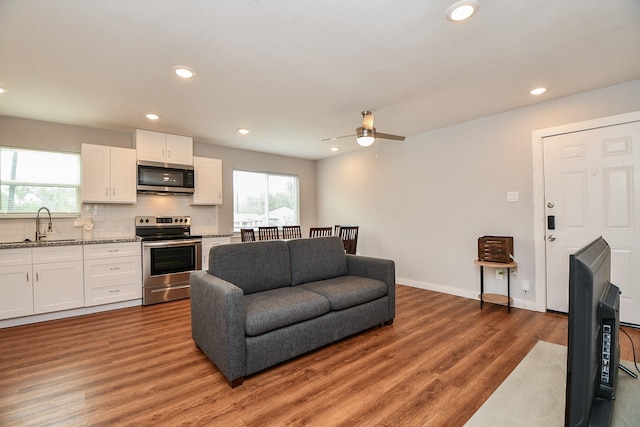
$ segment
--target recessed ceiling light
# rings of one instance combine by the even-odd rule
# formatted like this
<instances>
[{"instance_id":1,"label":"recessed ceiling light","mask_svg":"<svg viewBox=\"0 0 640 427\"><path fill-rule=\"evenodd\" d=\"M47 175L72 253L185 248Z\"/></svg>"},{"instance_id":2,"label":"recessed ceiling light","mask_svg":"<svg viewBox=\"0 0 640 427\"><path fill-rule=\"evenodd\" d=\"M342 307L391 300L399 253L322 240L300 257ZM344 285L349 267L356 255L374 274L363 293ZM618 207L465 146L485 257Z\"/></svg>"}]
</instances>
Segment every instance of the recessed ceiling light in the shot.
<instances>
[{"instance_id":1,"label":"recessed ceiling light","mask_svg":"<svg viewBox=\"0 0 640 427\"><path fill-rule=\"evenodd\" d=\"M238 129L238 132L243 135L245 135L251 132L249 131L251 130L247 129L241 128L243 129Z\"/></svg>"},{"instance_id":2,"label":"recessed ceiling light","mask_svg":"<svg viewBox=\"0 0 640 427\"><path fill-rule=\"evenodd\" d=\"M173 70L175 74L182 78L187 79L194 77L196 74L195 70L189 67L178 65L173 67Z\"/></svg>"},{"instance_id":3,"label":"recessed ceiling light","mask_svg":"<svg viewBox=\"0 0 640 427\"><path fill-rule=\"evenodd\" d=\"M533 95L540 95L546 92L547 89L544 87L538 87L531 90L530 89L530 94Z\"/></svg>"},{"instance_id":4,"label":"recessed ceiling light","mask_svg":"<svg viewBox=\"0 0 640 427\"><path fill-rule=\"evenodd\" d=\"M0 87L0 94L3 94L7 92L8 90L6 88L2 87Z\"/></svg>"},{"instance_id":5,"label":"recessed ceiling light","mask_svg":"<svg viewBox=\"0 0 640 427\"><path fill-rule=\"evenodd\" d=\"M457 22L462 21L467 19L476 13L479 7L478 1L474 0L462 0L464 1L459 1L451 5L446 11L446 17L451 21Z\"/></svg>"},{"instance_id":6,"label":"recessed ceiling light","mask_svg":"<svg viewBox=\"0 0 640 427\"><path fill-rule=\"evenodd\" d=\"M146 114L146 117L151 120L158 120L159 118L159 116L155 114L149 113L151 114Z\"/></svg>"},{"instance_id":7,"label":"recessed ceiling light","mask_svg":"<svg viewBox=\"0 0 640 427\"><path fill-rule=\"evenodd\" d=\"M339 147L332 147L330 150L334 152L335 152L339 151Z\"/></svg>"}]
</instances>

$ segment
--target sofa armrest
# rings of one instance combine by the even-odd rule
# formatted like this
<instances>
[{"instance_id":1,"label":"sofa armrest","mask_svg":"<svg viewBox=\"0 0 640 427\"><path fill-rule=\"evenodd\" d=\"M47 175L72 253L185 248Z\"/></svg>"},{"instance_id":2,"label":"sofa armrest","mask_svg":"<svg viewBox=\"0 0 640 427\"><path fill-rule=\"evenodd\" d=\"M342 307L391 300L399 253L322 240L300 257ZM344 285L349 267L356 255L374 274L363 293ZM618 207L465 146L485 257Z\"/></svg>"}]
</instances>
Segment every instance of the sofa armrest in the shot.
<instances>
[{"instance_id":1,"label":"sofa armrest","mask_svg":"<svg viewBox=\"0 0 640 427\"><path fill-rule=\"evenodd\" d=\"M215 364L224 375L230 383L245 376L246 366L245 341L244 296L242 289L205 271L190 272L191 312L192 337L196 344Z\"/></svg>"},{"instance_id":2,"label":"sofa armrest","mask_svg":"<svg viewBox=\"0 0 640 427\"><path fill-rule=\"evenodd\" d=\"M384 282L388 286L387 294L389 298L389 321L395 317L395 262L392 260L347 254L347 266L349 275L365 277L379 280Z\"/></svg>"}]
</instances>

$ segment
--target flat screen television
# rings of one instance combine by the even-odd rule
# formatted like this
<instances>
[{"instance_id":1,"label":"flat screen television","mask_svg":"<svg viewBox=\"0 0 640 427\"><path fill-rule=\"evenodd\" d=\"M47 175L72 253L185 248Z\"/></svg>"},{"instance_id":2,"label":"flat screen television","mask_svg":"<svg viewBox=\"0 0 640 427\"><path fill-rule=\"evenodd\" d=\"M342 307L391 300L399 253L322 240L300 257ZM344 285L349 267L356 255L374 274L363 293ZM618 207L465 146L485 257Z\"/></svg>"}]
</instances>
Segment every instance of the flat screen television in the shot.
<instances>
[{"instance_id":1,"label":"flat screen television","mask_svg":"<svg viewBox=\"0 0 640 427\"><path fill-rule=\"evenodd\" d=\"M610 282L611 260L611 250L606 241L600 237L569 257L569 307L565 418L565 426L610 426L618 376L620 352L618 343L620 290Z\"/></svg>"}]
</instances>

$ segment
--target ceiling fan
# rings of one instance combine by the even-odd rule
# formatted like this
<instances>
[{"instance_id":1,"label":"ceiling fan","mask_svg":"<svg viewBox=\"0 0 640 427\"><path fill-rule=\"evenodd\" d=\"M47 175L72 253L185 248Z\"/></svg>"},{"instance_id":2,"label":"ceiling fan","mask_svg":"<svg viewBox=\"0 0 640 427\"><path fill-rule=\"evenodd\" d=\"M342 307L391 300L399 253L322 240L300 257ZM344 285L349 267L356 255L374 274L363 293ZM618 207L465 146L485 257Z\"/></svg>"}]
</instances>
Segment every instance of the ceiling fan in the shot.
<instances>
[{"instance_id":1,"label":"ceiling fan","mask_svg":"<svg viewBox=\"0 0 640 427\"><path fill-rule=\"evenodd\" d=\"M401 141L405 140L404 136L395 135L377 132L373 125L374 121L374 117L372 111L362 111L361 114L363 118L361 127L358 127L355 134L353 134L336 137L322 139L322 141L329 141L341 138L356 136L356 139L359 145L366 147L374 143L376 138Z\"/></svg>"}]
</instances>

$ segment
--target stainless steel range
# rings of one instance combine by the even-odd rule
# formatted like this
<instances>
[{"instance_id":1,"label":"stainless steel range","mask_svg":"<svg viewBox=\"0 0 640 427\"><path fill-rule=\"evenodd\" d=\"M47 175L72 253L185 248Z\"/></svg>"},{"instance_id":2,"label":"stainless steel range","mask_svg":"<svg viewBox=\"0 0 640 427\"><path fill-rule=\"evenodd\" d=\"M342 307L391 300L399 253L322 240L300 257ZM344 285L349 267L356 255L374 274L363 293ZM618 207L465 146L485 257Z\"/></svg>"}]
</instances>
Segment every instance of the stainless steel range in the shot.
<instances>
[{"instance_id":1,"label":"stainless steel range","mask_svg":"<svg viewBox=\"0 0 640 427\"><path fill-rule=\"evenodd\" d=\"M139 216L135 218L136 224L136 235L142 239L143 285L143 305L147 305L187 298L190 296L189 281L189 272L201 269L201 253L202 237L190 235L191 221L190 216L166 216L162 217L148 216Z\"/></svg>"}]
</instances>

